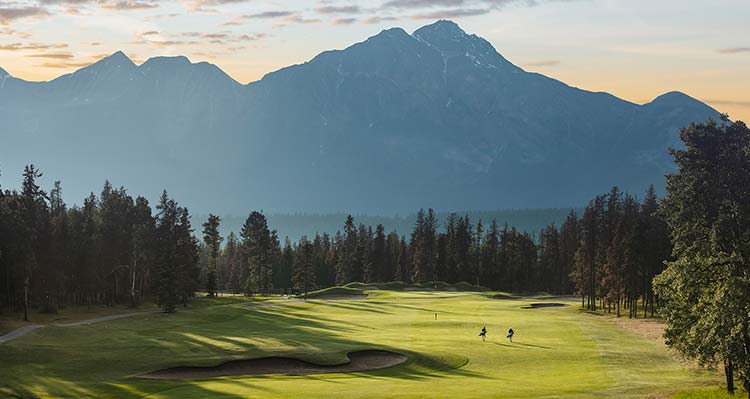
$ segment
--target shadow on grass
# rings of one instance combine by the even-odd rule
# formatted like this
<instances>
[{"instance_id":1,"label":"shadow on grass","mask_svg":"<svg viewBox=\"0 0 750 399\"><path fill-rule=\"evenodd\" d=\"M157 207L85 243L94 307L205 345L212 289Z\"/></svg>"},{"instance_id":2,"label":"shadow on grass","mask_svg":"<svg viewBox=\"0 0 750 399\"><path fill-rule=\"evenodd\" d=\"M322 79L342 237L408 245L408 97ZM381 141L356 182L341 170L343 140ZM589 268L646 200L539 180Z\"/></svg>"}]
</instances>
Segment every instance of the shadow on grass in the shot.
<instances>
[{"instance_id":1,"label":"shadow on grass","mask_svg":"<svg viewBox=\"0 0 750 399\"><path fill-rule=\"evenodd\" d=\"M430 309L422 307L405 305L396 303L381 301L369 301L367 302L383 306L386 306L390 308L396 308L400 309L422 311L432 313L451 314L455 314L455 312L448 311L440 309Z\"/></svg>"},{"instance_id":2,"label":"shadow on grass","mask_svg":"<svg viewBox=\"0 0 750 399\"><path fill-rule=\"evenodd\" d=\"M511 344L509 343L495 343L496 345L505 347L516 348L527 348L546 349L548 350L553 348L546 346L519 342L515 342Z\"/></svg>"},{"instance_id":3,"label":"shadow on grass","mask_svg":"<svg viewBox=\"0 0 750 399\"><path fill-rule=\"evenodd\" d=\"M74 329L51 327L40 332L39 336L0 348L4 366L0 371L0 393L11 397L20 395L50 397L98 397L135 398L166 393L170 396L189 391L192 396L238 398L242 396L213 391L194 381L142 381L131 377L150 371L185 365L213 365L232 360L272 356L290 356L322 364L338 364L348 361L346 354L351 351L377 349L401 353L410 359L405 363L385 369L339 374L335 378L357 378L423 380L449 377L457 375L485 378L482 374L462 369L469 359L455 355L437 356L408 351L398 347L387 347L351 337L352 327L369 327L308 313L309 307L280 305L272 307L260 307L248 310L241 306L203 306L170 315L152 315L136 321L120 320ZM315 305L378 314L390 313L379 308L389 307L433 311L401 304L335 303L316 303ZM250 394L260 389L252 380L259 377L224 377L211 380L218 383L244 384ZM336 381L326 375L308 375L301 378ZM230 301L217 301L223 305L237 305L244 301Z\"/></svg>"}]
</instances>

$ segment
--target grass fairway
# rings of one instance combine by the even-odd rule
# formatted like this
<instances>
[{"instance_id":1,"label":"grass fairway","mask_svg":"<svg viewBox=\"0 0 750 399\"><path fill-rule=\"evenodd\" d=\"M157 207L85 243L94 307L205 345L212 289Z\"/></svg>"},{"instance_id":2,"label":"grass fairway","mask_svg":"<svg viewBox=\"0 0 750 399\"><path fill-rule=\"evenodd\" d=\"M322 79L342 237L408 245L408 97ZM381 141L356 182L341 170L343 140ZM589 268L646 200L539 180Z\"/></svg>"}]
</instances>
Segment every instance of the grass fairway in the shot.
<instances>
[{"instance_id":1,"label":"grass fairway","mask_svg":"<svg viewBox=\"0 0 750 399\"><path fill-rule=\"evenodd\" d=\"M673 359L661 344L625 329L603 317L578 311L579 302L555 299L548 302L565 302L571 306L530 309L522 308L544 299L496 300L488 293L370 291L367 299L340 300L278 301L276 306L241 298L196 301L193 307L173 315L154 314L78 327L46 327L0 346L0 394L31 394L42 397L108 397L191 398L214 397L237 398L356 398L360 397L509 398L554 397L588 398L671 397L675 392L695 387L716 386L720 378L714 373L692 371ZM386 349L410 356L410 361L391 368L367 372L289 376L226 377L197 381L138 380L135 375L168 367L190 365L214 365L227 360L272 356L288 356L319 363L334 364L346 361L346 352L369 349ZM510 326L517 330L513 345L508 343L503 334ZM488 341L483 343L477 335L483 324L488 327Z\"/></svg>"}]
</instances>

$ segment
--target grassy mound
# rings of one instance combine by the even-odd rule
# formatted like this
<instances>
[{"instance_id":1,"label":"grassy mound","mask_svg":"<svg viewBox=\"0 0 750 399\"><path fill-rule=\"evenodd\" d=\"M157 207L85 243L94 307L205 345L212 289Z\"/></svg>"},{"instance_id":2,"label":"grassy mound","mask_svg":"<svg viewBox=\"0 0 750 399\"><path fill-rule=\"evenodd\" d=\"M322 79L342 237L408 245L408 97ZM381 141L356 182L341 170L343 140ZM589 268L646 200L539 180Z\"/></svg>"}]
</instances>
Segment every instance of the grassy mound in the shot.
<instances>
[{"instance_id":1,"label":"grassy mound","mask_svg":"<svg viewBox=\"0 0 750 399\"><path fill-rule=\"evenodd\" d=\"M490 289L489 288L477 285L473 285L469 283L465 282L460 282L453 284L453 287L457 290L455 291L470 292L483 292L490 291Z\"/></svg>"},{"instance_id":2,"label":"grassy mound","mask_svg":"<svg viewBox=\"0 0 750 399\"><path fill-rule=\"evenodd\" d=\"M374 284L370 284L359 282L352 282L343 286L343 287L362 290L367 290L380 289L379 285Z\"/></svg>"},{"instance_id":3,"label":"grassy mound","mask_svg":"<svg viewBox=\"0 0 750 399\"><path fill-rule=\"evenodd\" d=\"M339 296L366 297L364 296L368 296L360 289L345 287L332 287L323 289L316 291L310 292L306 295L308 299L316 298L320 298L322 299L326 297Z\"/></svg>"},{"instance_id":4,"label":"grassy mound","mask_svg":"<svg viewBox=\"0 0 750 399\"><path fill-rule=\"evenodd\" d=\"M448 291L471 292L486 292L491 290L486 287L475 285L465 282L459 282L454 284L450 284L442 281L435 281L411 284L408 284L401 281L393 281L389 282L378 282L374 283L352 282L341 287L362 290L366 290L411 291Z\"/></svg>"}]
</instances>

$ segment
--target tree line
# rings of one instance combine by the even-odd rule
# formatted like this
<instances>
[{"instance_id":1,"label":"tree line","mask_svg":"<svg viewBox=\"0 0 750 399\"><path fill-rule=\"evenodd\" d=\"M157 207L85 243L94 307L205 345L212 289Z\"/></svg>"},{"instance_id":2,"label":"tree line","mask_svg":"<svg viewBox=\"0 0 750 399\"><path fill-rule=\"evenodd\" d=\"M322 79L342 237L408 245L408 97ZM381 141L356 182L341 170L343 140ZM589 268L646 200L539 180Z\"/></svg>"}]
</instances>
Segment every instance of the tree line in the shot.
<instances>
[{"instance_id":1,"label":"tree line","mask_svg":"<svg viewBox=\"0 0 750 399\"><path fill-rule=\"evenodd\" d=\"M572 210L559 228L551 224L535 235L495 222L472 221L468 215L449 214L441 226L433 209L418 211L412 232L407 236L385 231L384 225L357 224L350 214L338 232L304 236L295 242L286 237L282 245L276 231L269 228L266 216L255 210L248 215L238 235L220 236L221 217L209 215L196 239L189 212L164 192L154 210L143 196L132 197L124 187L115 188L107 181L98 197L91 193L80 206L67 207L62 198L62 187L59 180L48 193L37 185L42 173L32 165L25 167L21 190L0 190L0 282L3 287L0 306L28 311L30 305L47 312L64 305L137 304L151 298L170 312L179 304L185 305L196 291L202 290L212 296L222 292L253 294L292 289L304 291L353 282L401 281L406 283L463 282L496 290L520 292L578 293L588 299L587 306L595 310L597 301L618 308L620 303L633 310L638 297L653 307L651 283L670 247L663 222L654 215L657 199L652 187L642 203L616 189L591 201L580 219Z\"/></svg>"},{"instance_id":2,"label":"tree line","mask_svg":"<svg viewBox=\"0 0 750 399\"><path fill-rule=\"evenodd\" d=\"M198 258L200 253L198 243L194 236L188 209L180 206L164 192L154 211L144 197L132 198L124 188L115 188L107 181L99 196L92 194L83 200L83 206L68 207L62 199L62 185L58 180L48 193L37 184L42 174L33 164L24 168L21 190L0 190L0 303L0 307L23 311L26 320L31 306L43 312L56 312L60 306L130 303L134 306L152 297L167 311L173 311L178 303L186 304L200 286Z\"/></svg>"},{"instance_id":3,"label":"tree line","mask_svg":"<svg viewBox=\"0 0 750 399\"><path fill-rule=\"evenodd\" d=\"M340 230L333 234L323 233L310 238L303 236L294 243L287 237L281 246L274 231L269 233L262 213L249 216L239 238L231 232L219 262L221 290L236 292L264 292L273 288L306 290L355 282L366 283L396 281L421 284L440 281L452 284L463 282L496 290L516 292L546 292L554 294L581 294L583 306L593 310L603 306L619 315L621 306L629 310L629 317L637 317L638 301L643 304L644 315L654 315L656 298L651 285L653 278L663 269L662 262L669 257L671 246L666 225L656 214L658 201L654 188L650 187L642 202L614 187L611 192L593 199L580 218L572 210L559 228L552 223L535 236L492 220L487 226L480 220L474 222L466 215L449 214L443 226L437 222L436 213L431 209L418 211L411 235L399 235L396 231L386 232L382 224L371 226L359 223L349 214ZM261 221L266 244L252 248L247 245L249 226L257 225L256 218ZM213 275L213 257L206 254L202 262L207 275ZM255 248L263 248L263 262L257 257ZM210 215L208 220L218 220L216 216ZM265 284L259 284L257 275ZM260 263L267 265L258 269Z\"/></svg>"},{"instance_id":4,"label":"tree line","mask_svg":"<svg viewBox=\"0 0 750 399\"><path fill-rule=\"evenodd\" d=\"M663 262L670 257L672 247L667 226L658 214L658 200L653 186L651 186L642 202L615 187L607 194L598 196L591 201L585 209L579 224L580 239L578 248L574 256L574 267L572 276L577 292L582 298L582 306L594 311L601 307L620 316L622 308L627 309L630 317L637 317L639 299L643 306L644 318L649 312L654 315L658 299L652 288L653 278L663 270Z\"/></svg>"},{"instance_id":5,"label":"tree line","mask_svg":"<svg viewBox=\"0 0 750 399\"><path fill-rule=\"evenodd\" d=\"M387 216L347 212L319 213L266 213L268 224L277 230L283 245L284 237L288 236L295 242L305 234L310 240L318 233L327 232L332 234L341 229L346 217L351 213L357 222L373 227L382 224L387 232L395 231L401 235L409 235L413 228L417 217L416 209L408 214ZM563 221L572 209L581 214L583 206L573 208L544 208L522 209L508 209L485 211L468 210L459 212L452 211L463 216L468 215L472 221L478 220L489 221L496 219L501 226L507 223L521 231L538 233L553 221L557 221L558 225ZM213 212L221 217L221 233L225 238L232 232L239 233L248 215L227 214ZM451 211L435 211L439 224L444 225ZM203 222L208 219L209 213L193 213L194 220Z\"/></svg>"}]
</instances>

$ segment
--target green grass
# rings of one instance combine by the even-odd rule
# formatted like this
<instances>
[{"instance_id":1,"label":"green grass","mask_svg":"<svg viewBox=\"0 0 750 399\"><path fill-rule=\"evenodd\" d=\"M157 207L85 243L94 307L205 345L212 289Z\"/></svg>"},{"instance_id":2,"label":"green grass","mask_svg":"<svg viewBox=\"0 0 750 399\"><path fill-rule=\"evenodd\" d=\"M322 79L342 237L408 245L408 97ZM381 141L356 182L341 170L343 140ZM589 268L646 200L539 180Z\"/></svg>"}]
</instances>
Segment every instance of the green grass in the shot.
<instances>
[{"instance_id":1,"label":"green grass","mask_svg":"<svg viewBox=\"0 0 750 399\"><path fill-rule=\"evenodd\" d=\"M194 398L360 398L364 397L503 398L555 397L560 398L615 398L670 397L679 391L719 386L718 374L693 370L673 359L662 345L625 329L603 317L577 311L577 300L553 299L557 302L567 301L572 305L564 308L522 309L527 304L546 300L541 298L510 300L491 299L492 293L368 291L368 299L344 300L279 301L277 306L248 307L249 298L235 297L195 300L194 305L173 315L155 314L79 327L47 327L0 346L0 395L27 394L41 397ZM319 363L344 363L348 351L374 348L385 349L409 355L408 363L378 371L342 374L295 376L229 377L198 381L155 381L132 378L140 373L180 365L213 365L227 360L271 356L291 356ZM508 343L503 334L510 326L517 330L513 345ZM488 341L483 343L477 335L484 324L488 330Z\"/></svg>"},{"instance_id":2,"label":"green grass","mask_svg":"<svg viewBox=\"0 0 750 399\"><path fill-rule=\"evenodd\" d=\"M674 397L674 399L737 399L746 398L747 394L738 387L738 388L734 395L730 395L725 388L712 387L714 388L707 388L695 389L677 393Z\"/></svg>"}]
</instances>

